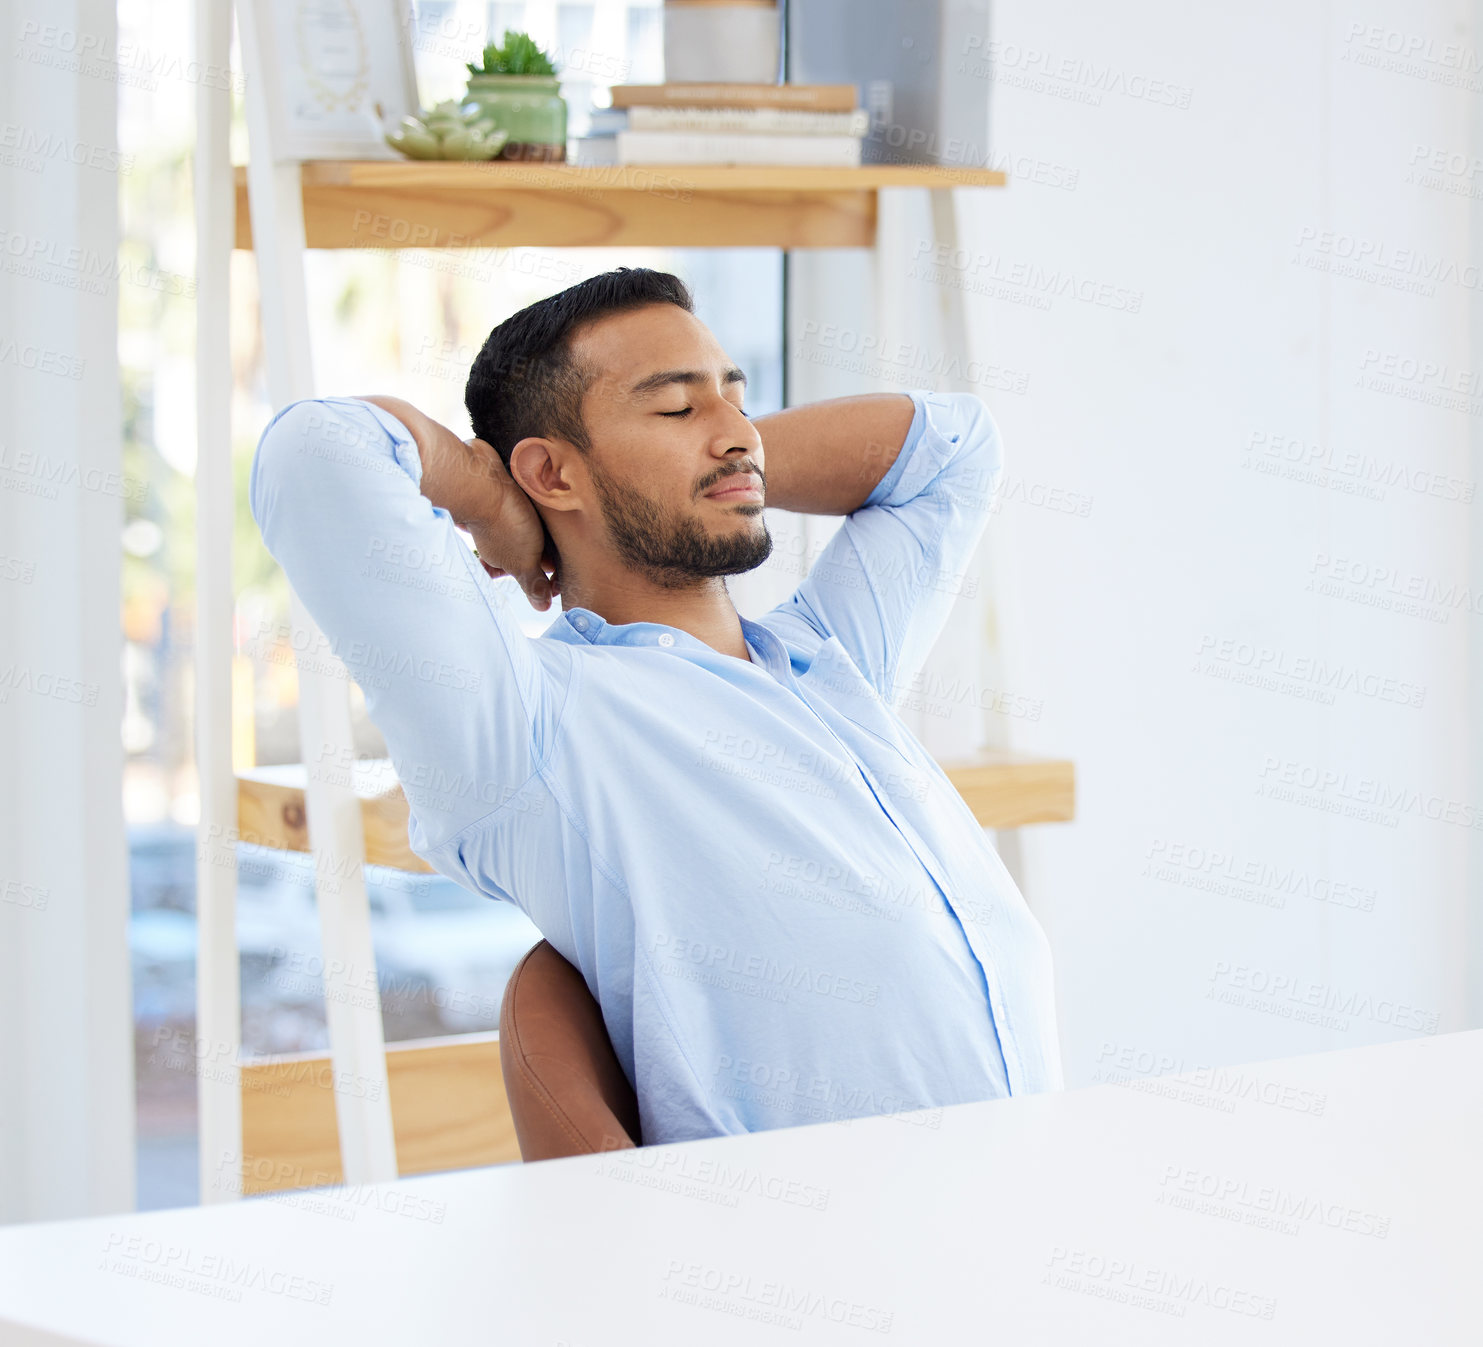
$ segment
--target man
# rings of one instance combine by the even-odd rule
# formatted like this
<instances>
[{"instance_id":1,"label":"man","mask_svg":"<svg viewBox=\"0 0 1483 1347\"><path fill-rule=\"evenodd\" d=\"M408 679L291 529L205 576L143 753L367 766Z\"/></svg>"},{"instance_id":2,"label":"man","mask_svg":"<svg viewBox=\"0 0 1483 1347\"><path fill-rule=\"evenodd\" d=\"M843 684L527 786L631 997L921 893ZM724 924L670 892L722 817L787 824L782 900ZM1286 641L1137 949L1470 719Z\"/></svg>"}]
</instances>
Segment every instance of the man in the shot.
<instances>
[{"instance_id":1,"label":"man","mask_svg":"<svg viewBox=\"0 0 1483 1347\"><path fill-rule=\"evenodd\" d=\"M932 648L985 526L1000 458L996 428L977 397L919 392L841 398L750 420L743 410L744 377L699 320L683 282L665 273L620 267L529 307L494 329L472 368L465 397L476 437L466 442L398 400L378 398L303 401L281 411L264 434L252 469L251 504L268 546L363 692L410 800L412 849L470 890L515 903L587 980L639 1102L643 1141L656 1143L1000 1097L1061 1086L1049 954L1046 939L968 807L890 706ZM737 614L723 580L768 558L763 505L847 517L793 596L754 622ZM493 576L512 575L538 609L560 592L564 611L537 640L526 637ZM478 561L454 529L471 533Z\"/></svg>"}]
</instances>

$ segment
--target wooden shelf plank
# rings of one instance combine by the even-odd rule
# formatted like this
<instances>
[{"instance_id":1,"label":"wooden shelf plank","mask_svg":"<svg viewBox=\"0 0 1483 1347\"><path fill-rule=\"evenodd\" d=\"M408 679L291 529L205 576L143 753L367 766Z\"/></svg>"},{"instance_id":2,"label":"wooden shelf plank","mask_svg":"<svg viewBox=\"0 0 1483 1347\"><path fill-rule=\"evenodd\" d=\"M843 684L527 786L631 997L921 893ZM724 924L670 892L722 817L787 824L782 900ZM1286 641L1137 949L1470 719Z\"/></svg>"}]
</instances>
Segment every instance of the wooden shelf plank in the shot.
<instances>
[{"instance_id":1,"label":"wooden shelf plank","mask_svg":"<svg viewBox=\"0 0 1483 1347\"><path fill-rule=\"evenodd\" d=\"M521 1159L501 1069L497 1031L386 1045L387 1075L400 1176L515 1162ZM250 1061L241 1067L244 1195L343 1183L337 1126L333 1068L325 1054L290 1054Z\"/></svg>"},{"instance_id":2,"label":"wooden shelf plank","mask_svg":"<svg viewBox=\"0 0 1483 1347\"><path fill-rule=\"evenodd\" d=\"M892 187L996 187L1007 181L1000 171L915 165L870 165L855 169L709 165L584 167L556 164L383 161L305 163L302 176L307 243L312 248L406 248L520 246L697 246L868 247L874 243L877 191ZM252 248L245 168L237 168L236 247Z\"/></svg>"},{"instance_id":3,"label":"wooden shelf plank","mask_svg":"<svg viewBox=\"0 0 1483 1347\"><path fill-rule=\"evenodd\" d=\"M241 841L282 850L310 852L305 806L306 769L301 763L287 766L260 768L238 774L238 833ZM408 804L387 759L358 762L352 775L340 772L340 784L350 784L360 796L367 863L418 873L436 873L410 849L407 836Z\"/></svg>"},{"instance_id":4,"label":"wooden shelf plank","mask_svg":"<svg viewBox=\"0 0 1483 1347\"><path fill-rule=\"evenodd\" d=\"M1012 753L986 752L956 761L942 761L940 765L984 828L1007 829L1038 823L1072 821L1075 816L1075 766L1071 760L1039 758Z\"/></svg>"},{"instance_id":5,"label":"wooden shelf plank","mask_svg":"<svg viewBox=\"0 0 1483 1347\"><path fill-rule=\"evenodd\" d=\"M811 191L868 190L894 186L1003 186L1007 180L1002 171L925 165L866 165L859 167L739 166L706 164L589 166L514 162L472 163L452 161L367 160L363 161L319 161L303 164L302 177L306 186L398 187L407 190L469 190L472 184L578 191L600 189L645 192L675 187L701 191Z\"/></svg>"},{"instance_id":6,"label":"wooden shelf plank","mask_svg":"<svg viewBox=\"0 0 1483 1347\"><path fill-rule=\"evenodd\" d=\"M941 765L984 828L1005 829L1036 823L1071 821L1075 806L1075 773L1072 761L998 753L986 753ZM277 849L305 852L310 851L304 806L305 767L293 765L259 769L238 775L238 824L240 840ZM368 863L419 873L432 873L431 868L411 851L407 841L408 805L386 759L358 763L350 783L361 800Z\"/></svg>"}]
</instances>

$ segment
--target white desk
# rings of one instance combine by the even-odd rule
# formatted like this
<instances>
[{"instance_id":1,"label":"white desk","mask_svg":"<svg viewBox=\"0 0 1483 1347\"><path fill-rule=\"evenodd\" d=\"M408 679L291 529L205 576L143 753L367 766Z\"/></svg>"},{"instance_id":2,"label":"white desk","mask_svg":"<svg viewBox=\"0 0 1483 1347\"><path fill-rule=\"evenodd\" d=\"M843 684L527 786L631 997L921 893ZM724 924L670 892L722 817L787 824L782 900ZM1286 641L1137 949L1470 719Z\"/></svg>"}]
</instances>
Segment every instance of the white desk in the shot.
<instances>
[{"instance_id":1,"label":"white desk","mask_svg":"<svg viewBox=\"0 0 1483 1347\"><path fill-rule=\"evenodd\" d=\"M0 1229L0 1342L282 1347L347 1343L540 1345L881 1343L949 1347L964 1343L1425 1344L1478 1343L1483 1334L1475 1297L1483 1244L1483 1031L1230 1069L1211 1087L1183 1077L1016 1100L528 1166L510 1166L230 1205Z\"/></svg>"}]
</instances>

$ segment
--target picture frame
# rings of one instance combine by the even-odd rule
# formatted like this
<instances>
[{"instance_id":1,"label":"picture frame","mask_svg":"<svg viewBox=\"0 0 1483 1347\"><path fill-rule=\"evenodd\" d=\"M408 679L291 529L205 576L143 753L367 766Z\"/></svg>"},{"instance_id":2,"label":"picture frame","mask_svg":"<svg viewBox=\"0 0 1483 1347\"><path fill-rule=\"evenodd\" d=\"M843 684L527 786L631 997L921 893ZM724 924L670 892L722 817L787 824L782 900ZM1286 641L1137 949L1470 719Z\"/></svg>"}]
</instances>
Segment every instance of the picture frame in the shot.
<instances>
[{"instance_id":1,"label":"picture frame","mask_svg":"<svg viewBox=\"0 0 1483 1347\"><path fill-rule=\"evenodd\" d=\"M275 159L305 161L327 159L398 159L383 138L384 131L419 108L413 52L414 18L412 0L251 0L238 6L240 18L253 24L261 69L248 72L248 78L263 80Z\"/></svg>"}]
</instances>

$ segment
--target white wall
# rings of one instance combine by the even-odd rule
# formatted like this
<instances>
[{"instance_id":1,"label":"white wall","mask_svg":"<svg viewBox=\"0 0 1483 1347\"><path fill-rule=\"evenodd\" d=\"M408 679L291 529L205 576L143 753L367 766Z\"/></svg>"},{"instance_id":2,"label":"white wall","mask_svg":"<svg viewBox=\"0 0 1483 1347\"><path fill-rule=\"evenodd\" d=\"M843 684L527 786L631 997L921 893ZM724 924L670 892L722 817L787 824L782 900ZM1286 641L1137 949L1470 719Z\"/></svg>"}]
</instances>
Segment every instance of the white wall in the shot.
<instances>
[{"instance_id":1,"label":"white wall","mask_svg":"<svg viewBox=\"0 0 1483 1347\"><path fill-rule=\"evenodd\" d=\"M134 1201L134 1091L127 917L129 902L122 806L120 571L123 497L143 485L121 475L117 329L116 92L122 75L113 6L103 0L32 1L7 7L0 118L10 152L0 164L0 705L0 1096L0 1222L70 1217L133 1209Z\"/></svg>"},{"instance_id":2,"label":"white wall","mask_svg":"<svg viewBox=\"0 0 1483 1347\"><path fill-rule=\"evenodd\" d=\"M1000 0L995 13L994 152L1014 155L1010 190L973 195L970 258L950 276L972 287L986 358L1028 373L1027 392L991 400L1007 443L1008 481L998 526L1015 567L1009 636L1018 691L1044 703L1039 721L1017 725L1017 745L1075 756L1080 780L1077 822L1025 831L1027 892L1055 947L1068 1084L1090 1083L1113 1065L1221 1064L1405 1038L1479 1024L1476 832L1425 813L1483 814L1469 660L1483 624L1483 602L1467 595L1481 503L1428 495L1414 471L1443 475L1442 491L1472 494L1482 471L1470 452L1483 421L1483 361L1469 330L1482 294L1471 192L1483 197L1483 147L1474 126L1483 92L1483 39L1465 3L1191 6L1147 0L1109 8L1086 0ZM1291 672L1269 688L1234 683L1244 645L1267 650ZM1290 441L1330 466L1310 482L1258 470L1287 464L1262 446ZM1304 659L1351 671L1368 684L1313 702ZM1393 475L1378 500L1351 491L1350 453ZM1377 786L1406 801L1371 820L1351 813ZM1413 178L1419 147L1442 154L1441 186ZM1329 785L1276 799L1263 786L1313 774ZM1394 607L1411 585L1434 591L1422 617ZM1391 361L1440 371L1367 385ZM1324 557L1358 568L1328 591ZM1053 487L1085 513L1031 503ZM1275 999L1255 995L1256 978L1290 980ZM1315 891L1374 903L1370 912L1315 898ZM1357 275L1337 273L1342 254L1366 251Z\"/></svg>"}]
</instances>

